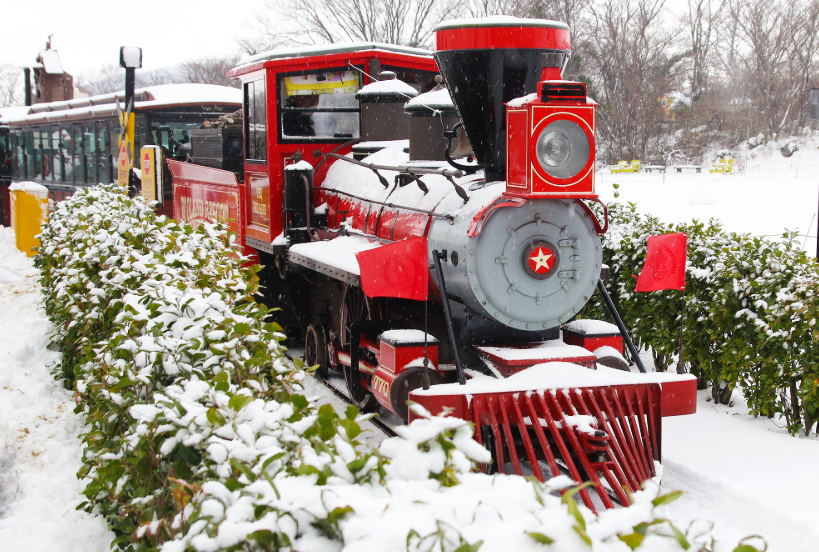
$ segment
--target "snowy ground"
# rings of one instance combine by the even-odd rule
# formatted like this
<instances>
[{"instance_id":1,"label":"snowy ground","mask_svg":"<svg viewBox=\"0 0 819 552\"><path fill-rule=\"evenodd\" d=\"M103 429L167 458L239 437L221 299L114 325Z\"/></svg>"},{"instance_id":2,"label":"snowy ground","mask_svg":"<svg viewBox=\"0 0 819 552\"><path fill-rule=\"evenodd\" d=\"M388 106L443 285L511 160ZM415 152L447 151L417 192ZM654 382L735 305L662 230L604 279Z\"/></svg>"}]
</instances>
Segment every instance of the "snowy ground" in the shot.
<instances>
[{"instance_id":1,"label":"snowy ground","mask_svg":"<svg viewBox=\"0 0 819 552\"><path fill-rule=\"evenodd\" d=\"M819 202L819 137L799 138L800 149L789 158L783 157L779 151L779 144L772 143L747 151L741 151L736 160L738 167L735 175L709 174L707 164L699 174L689 169L679 174L669 166L667 173L637 173L611 174L607 168L597 172L596 189L604 202L614 200L614 183L619 184L620 202L636 202L639 211L650 214L667 223L688 222L695 219L705 222L711 218L719 219L727 230L748 233L756 236L771 235L780 236L785 229L800 230L800 242L807 251L816 255L817 220L816 215Z\"/></svg>"},{"instance_id":2,"label":"snowy ground","mask_svg":"<svg viewBox=\"0 0 819 552\"><path fill-rule=\"evenodd\" d=\"M75 511L83 485L74 476L80 466L78 434L82 432L81 420L71 412L74 406L70 393L53 382L47 364L57 359L59 354L47 350L49 325L38 305L40 298L30 261L14 249L12 232L0 227L0 550L105 551L112 537L102 519ZM667 507L667 515L684 524L697 519L714 521L718 539L734 543L746 535L759 534L768 540L771 552L814 552L819 541L817 497L819 493L819 439L792 438L781 427L781 421L750 418L744 402L736 391L733 407L716 406L706 400L708 392L701 392L697 415L664 419L663 428L664 489L686 491L681 499ZM728 229L759 235L778 234L788 227L816 236L816 212L819 189L819 139L803 140L802 149L787 160L773 148L752 150L741 162L744 173L733 176L685 173L611 175L607 169L598 174L598 190L605 201L612 200L614 182L620 183L621 200L638 202L638 208L671 223L718 217ZM341 410L345 405L319 384L311 383L307 395L321 395ZM374 427L366 440L374 444L383 438ZM805 249L815 252L815 240L808 238Z\"/></svg>"},{"instance_id":3,"label":"snowy ground","mask_svg":"<svg viewBox=\"0 0 819 552\"><path fill-rule=\"evenodd\" d=\"M50 325L39 305L41 296L32 262L14 247L14 234L9 228L0 228L0 550L17 551L104 552L113 538L102 518L74 510L83 498L81 494L84 485L74 476L81 466L79 434L84 430L81 418L72 412L75 405L70 392L56 384L47 365L59 358L59 353L47 350Z\"/></svg>"}]
</instances>

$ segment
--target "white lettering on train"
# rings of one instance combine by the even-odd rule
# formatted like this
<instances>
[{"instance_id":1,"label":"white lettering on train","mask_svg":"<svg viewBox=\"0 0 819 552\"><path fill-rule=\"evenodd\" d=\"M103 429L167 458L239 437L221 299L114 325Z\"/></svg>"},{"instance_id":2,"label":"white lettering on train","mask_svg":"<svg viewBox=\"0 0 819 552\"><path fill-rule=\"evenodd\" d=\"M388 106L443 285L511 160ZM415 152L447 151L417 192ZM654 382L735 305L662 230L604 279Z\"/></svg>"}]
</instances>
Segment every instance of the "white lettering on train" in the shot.
<instances>
[{"instance_id":1,"label":"white lettering on train","mask_svg":"<svg viewBox=\"0 0 819 552\"><path fill-rule=\"evenodd\" d=\"M199 198L194 198L183 196L180 198L181 208L181 220L191 223L196 220L219 221L226 221L229 217L229 206L225 203L210 201Z\"/></svg>"}]
</instances>

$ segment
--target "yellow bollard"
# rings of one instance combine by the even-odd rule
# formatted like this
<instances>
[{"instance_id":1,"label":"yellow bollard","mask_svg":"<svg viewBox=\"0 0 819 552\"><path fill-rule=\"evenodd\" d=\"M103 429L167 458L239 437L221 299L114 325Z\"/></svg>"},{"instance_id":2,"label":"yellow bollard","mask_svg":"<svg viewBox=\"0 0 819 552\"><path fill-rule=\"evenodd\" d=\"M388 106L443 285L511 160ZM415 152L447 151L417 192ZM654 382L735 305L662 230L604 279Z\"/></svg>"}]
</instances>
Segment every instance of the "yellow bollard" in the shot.
<instances>
[{"instance_id":1,"label":"yellow bollard","mask_svg":"<svg viewBox=\"0 0 819 552\"><path fill-rule=\"evenodd\" d=\"M32 182L15 182L10 187L10 213L11 217L10 224L15 231L17 248L29 257L33 257L40 245L40 241L35 236L40 234L42 225L48 217L48 191L46 187Z\"/></svg>"}]
</instances>

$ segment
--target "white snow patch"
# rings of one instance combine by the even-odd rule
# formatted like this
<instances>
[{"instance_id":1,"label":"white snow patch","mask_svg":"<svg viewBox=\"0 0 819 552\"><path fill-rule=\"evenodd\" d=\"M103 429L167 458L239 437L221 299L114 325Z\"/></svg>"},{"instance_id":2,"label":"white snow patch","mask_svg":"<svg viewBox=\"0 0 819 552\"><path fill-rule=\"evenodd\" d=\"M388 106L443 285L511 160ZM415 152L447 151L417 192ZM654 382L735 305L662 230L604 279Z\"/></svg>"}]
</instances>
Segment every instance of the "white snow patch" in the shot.
<instances>
[{"instance_id":1,"label":"white snow patch","mask_svg":"<svg viewBox=\"0 0 819 552\"><path fill-rule=\"evenodd\" d=\"M48 350L48 336L52 328L40 306L41 297L31 260L15 248L13 230L0 227L0 263L3 269L19 275L22 279L9 283L0 283L0 303L3 307L0 313L0 541L2 550L55 550L70 552L107 552L114 537L102 517L75 510L84 497L81 493L85 485L75 475L81 466L81 442L78 435L86 430L81 417L73 413L75 405L71 394L52 378L49 365L60 358L60 354Z\"/></svg>"}]
</instances>

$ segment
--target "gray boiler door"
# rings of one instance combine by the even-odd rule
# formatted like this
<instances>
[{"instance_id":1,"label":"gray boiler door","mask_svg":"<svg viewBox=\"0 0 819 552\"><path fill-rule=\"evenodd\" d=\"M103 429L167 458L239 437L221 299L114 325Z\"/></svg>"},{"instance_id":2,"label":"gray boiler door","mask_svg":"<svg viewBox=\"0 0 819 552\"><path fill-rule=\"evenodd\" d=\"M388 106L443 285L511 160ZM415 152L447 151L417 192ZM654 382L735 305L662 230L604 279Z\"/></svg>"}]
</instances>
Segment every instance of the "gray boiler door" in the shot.
<instances>
[{"instance_id":1,"label":"gray boiler door","mask_svg":"<svg viewBox=\"0 0 819 552\"><path fill-rule=\"evenodd\" d=\"M538 199L529 201L519 208L503 207L492 212L477 238L466 238L467 220L459 220L453 225L437 220L430 231L429 249L456 251L462 260L455 266L451 261L443 265L449 293L459 297L474 310L507 326L536 331L555 327L571 319L588 301L595 289L602 264L602 246L589 216L575 200Z\"/></svg>"}]
</instances>

